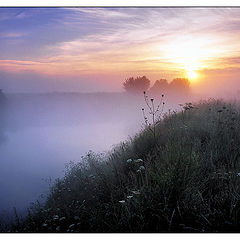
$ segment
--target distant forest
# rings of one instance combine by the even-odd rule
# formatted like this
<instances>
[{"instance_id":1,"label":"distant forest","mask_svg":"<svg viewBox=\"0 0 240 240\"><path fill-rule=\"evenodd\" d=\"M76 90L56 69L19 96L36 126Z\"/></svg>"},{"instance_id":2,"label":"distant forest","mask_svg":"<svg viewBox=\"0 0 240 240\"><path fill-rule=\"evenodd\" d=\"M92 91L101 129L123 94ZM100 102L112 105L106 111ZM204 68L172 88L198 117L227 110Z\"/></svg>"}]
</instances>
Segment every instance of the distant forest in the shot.
<instances>
[{"instance_id":1,"label":"distant forest","mask_svg":"<svg viewBox=\"0 0 240 240\"><path fill-rule=\"evenodd\" d=\"M186 78L177 78L173 79L169 84L166 79L162 79L156 80L152 87L150 87L150 80L145 76L141 76L143 77L138 77L134 78L134 77L127 78L123 84L123 88L124 88L126 92L133 94L137 94L144 91L148 91L150 95L155 96L162 94L166 94L170 97L175 97L183 95L189 94L190 90L190 83L188 79Z\"/></svg>"}]
</instances>

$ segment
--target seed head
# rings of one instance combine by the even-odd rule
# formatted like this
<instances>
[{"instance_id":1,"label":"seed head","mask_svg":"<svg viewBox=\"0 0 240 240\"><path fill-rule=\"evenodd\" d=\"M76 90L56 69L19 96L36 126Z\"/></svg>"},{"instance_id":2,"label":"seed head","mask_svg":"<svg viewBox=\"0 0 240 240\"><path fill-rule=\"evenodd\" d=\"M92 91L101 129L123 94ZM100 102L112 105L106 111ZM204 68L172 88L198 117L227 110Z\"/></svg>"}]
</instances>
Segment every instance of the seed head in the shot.
<instances>
[{"instance_id":1,"label":"seed head","mask_svg":"<svg viewBox=\"0 0 240 240\"><path fill-rule=\"evenodd\" d=\"M132 159L129 159L125 162L130 163L132 162Z\"/></svg>"},{"instance_id":2,"label":"seed head","mask_svg":"<svg viewBox=\"0 0 240 240\"><path fill-rule=\"evenodd\" d=\"M139 169L140 170L145 170L145 167L144 166L140 166Z\"/></svg>"},{"instance_id":3,"label":"seed head","mask_svg":"<svg viewBox=\"0 0 240 240\"><path fill-rule=\"evenodd\" d=\"M130 195L126 197L128 198L126 199L129 199L134 198L132 197L134 196Z\"/></svg>"}]
</instances>

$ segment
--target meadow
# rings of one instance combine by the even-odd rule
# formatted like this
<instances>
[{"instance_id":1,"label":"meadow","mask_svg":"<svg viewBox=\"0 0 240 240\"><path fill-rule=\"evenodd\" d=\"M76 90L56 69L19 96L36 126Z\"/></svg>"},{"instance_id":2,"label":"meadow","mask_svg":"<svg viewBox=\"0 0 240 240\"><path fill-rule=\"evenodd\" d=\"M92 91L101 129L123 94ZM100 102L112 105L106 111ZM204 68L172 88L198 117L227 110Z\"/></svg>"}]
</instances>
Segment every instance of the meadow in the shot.
<instances>
[{"instance_id":1,"label":"meadow","mask_svg":"<svg viewBox=\"0 0 240 240\"><path fill-rule=\"evenodd\" d=\"M144 129L127 141L121 142L106 153L95 153L91 151L83 157L79 163L69 163L65 171L65 176L56 180L51 187L46 203L37 202L29 207L27 217L21 218L15 212L15 223L1 227L3 232L71 232L98 233L107 232L112 233L137 232L239 232L240 222L240 170L239 166L240 154L240 109L238 103L211 99L194 103L186 103L179 112L170 111L154 121L150 126L146 125Z\"/></svg>"}]
</instances>

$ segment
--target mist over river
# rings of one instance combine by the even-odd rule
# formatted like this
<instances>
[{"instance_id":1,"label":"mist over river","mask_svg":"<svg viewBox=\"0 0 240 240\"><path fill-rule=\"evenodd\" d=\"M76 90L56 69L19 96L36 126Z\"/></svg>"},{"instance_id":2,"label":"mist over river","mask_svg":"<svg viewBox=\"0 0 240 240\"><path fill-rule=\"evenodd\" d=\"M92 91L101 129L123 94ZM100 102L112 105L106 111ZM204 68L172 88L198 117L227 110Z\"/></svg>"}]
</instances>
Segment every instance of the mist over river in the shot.
<instances>
[{"instance_id":1,"label":"mist over river","mask_svg":"<svg viewBox=\"0 0 240 240\"><path fill-rule=\"evenodd\" d=\"M85 155L89 150L96 152L105 152L110 150L115 145L132 137L143 127L144 123L142 112L142 108L146 106L143 96L135 96L124 93L55 93L34 94L31 93L27 94L5 94L6 98L1 117L0 128L0 154L1 158L0 165L0 218L5 220L14 213L13 208L16 207L18 213L24 215L31 202L44 201L49 189L49 178L53 184L54 180L64 175L65 165L71 161L76 162L81 161L81 157ZM167 99L165 106L165 110L171 109L174 110L179 103L184 102L184 99ZM148 114L147 108L145 113Z\"/></svg>"},{"instance_id":2,"label":"mist over river","mask_svg":"<svg viewBox=\"0 0 240 240\"><path fill-rule=\"evenodd\" d=\"M29 203L38 199L41 193L45 193L48 188L48 183L43 180L49 177L53 179L63 175L64 165L71 160L76 161L89 150L98 151L103 151L109 149L112 144L116 143L120 140L126 139L125 130L123 126L114 127L117 125L111 124L92 124L79 126L45 127L32 127L6 132L6 141L0 147L1 156L0 169L0 183L1 195L0 204L1 210L12 210L13 206L19 209L29 206ZM106 128L110 129L102 134L101 130Z\"/></svg>"},{"instance_id":3,"label":"mist over river","mask_svg":"<svg viewBox=\"0 0 240 240\"><path fill-rule=\"evenodd\" d=\"M7 101L4 122L3 133L4 137L0 144L0 152L1 156L0 167L0 215L12 214L14 206L20 214L24 214L31 203L41 199L42 194L46 195L49 189L49 177L53 183L55 179L64 175L65 164L71 161L77 162L90 150L97 152L109 151L113 145L125 140L141 128L142 122L141 109L142 103L130 107L125 98L120 99L118 94L113 95L105 94L84 96L67 94L31 95L13 94L7 96Z\"/></svg>"}]
</instances>

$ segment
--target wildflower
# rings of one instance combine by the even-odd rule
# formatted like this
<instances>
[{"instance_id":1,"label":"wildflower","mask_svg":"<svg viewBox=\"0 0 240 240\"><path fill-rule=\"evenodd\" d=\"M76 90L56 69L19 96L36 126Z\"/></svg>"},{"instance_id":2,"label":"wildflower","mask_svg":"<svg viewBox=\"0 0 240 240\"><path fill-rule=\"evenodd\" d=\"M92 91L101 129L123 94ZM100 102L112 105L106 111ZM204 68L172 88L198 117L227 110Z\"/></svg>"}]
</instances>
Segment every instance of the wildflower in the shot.
<instances>
[{"instance_id":1,"label":"wildflower","mask_svg":"<svg viewBox=\"0 0 240 240\"><path fill-rule=\"evenodd\" d=\"M53 218L53 220L58 220L59 218L59 216L58 215L54 215Z\"/></svg>"},{"instance_id":2,"label":"wildflower","mask_svg":"<svg viewBox=\"0 0 240 240\"><path fill-rule=\"evenodd\" d=\"M124 204L125 202L125 200L121 200L120 202L119 200L119 203Z\"/></svg>"},{"instance_id":3,"label":"wildflower","mask_svg":"<svg viewBox=\"0 0 240 240\"><path fill-rule=\"evenodd\" d=\"M136 190L132 191L132 193L136 195L140 195L140 191L138 190L134 191Z\"/></svg>"},{"instance_id":4,"label":"wildflower","mask_svg":"<svg viewBox=\"0 0 240 240\"><path fill-rule=\"evenodd\" d=\"M132 197L134 196L130 195L126 197L128 198L126 199L129 199L134 198Z\"/></svg>"},{"instance_id":5,"label":"wildflower","mask_svg":"<svg viewBox=\"0 0 240 240\"><path fill-rule=\"evenodd\" d=\"M60 231L60 226L57 226L56 229L56 231Z\"/></svg>"},{"instance_id":6,"label":"wildflower","mask_svg":"<svg viewBox=\"0 0 240 240\"><path fill-rule=\"evenodd\" d=\"M132 159L129 159L125 162L130 163L132 162Z\"/></svg>"},{"instance_id":7,"label":"wildflower","mask_svg":"<svg viewBox=\"0 0 240 240\"><path fill-rule=\"evenodd\" d=\"M138 169L136 172L139 173L142 171Z\"/></svg>"},{"instance_id":8,"label":"wildflower","mask_svg":"<svg viewBox=\"0 0 240 240\"><path fill-rule=\"evenodd\" d=\"M41 225L44 227L47 227L47 224L45 223Z\"/></svg>"},{"instance_id":9,"label":"wildflower","mask_svg":"<svg viewBox=\"0 0 240 240\"><path fill-rule=\"evenodd\" d=\"M240 178L240 172L236 174L238 175L236 176L239 176Z\"/></svg>"},{"instance_id":10,"label":"wildflower","mask_svg":"<svg viewBox=\"0 0 240 240\"><path fill-rule=\"evenodd\" d=\"M143 160L139 158L140 159L133 160L137 163L143 162Z\"/></svg>"},{"instance_id":11,"label":"wildflower","mask_svg":"<svg viewBox=\"0 0 240 240\"><path fill-rule=\"evenodd\" d=\"M62 221L66 219L65 217L62 217L58 220L61 221Z\"/></svg>"},{"instance_id":12,"label":"wildflower","mask_svg":"<svg viewBox=\"0 0 240 240\"><path fill-rule=\"evenodd\" d=\"M144 166L140 166L139 168L140 172L141 170L145 170L145 167Z\"/></svg>"},{"instance_id":13,"label":"wildflower","mask_svg":"<svg viewBox=\"0 0 240 240\"><path fill-rule=\"evenodd\" d=\"M74 227L75 225L76 224L71 224L70 226L69 224L69 229Z\"/></svg>"}]
</instances>

